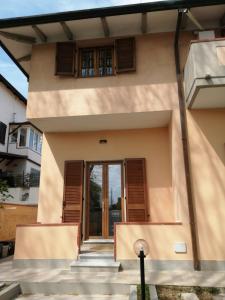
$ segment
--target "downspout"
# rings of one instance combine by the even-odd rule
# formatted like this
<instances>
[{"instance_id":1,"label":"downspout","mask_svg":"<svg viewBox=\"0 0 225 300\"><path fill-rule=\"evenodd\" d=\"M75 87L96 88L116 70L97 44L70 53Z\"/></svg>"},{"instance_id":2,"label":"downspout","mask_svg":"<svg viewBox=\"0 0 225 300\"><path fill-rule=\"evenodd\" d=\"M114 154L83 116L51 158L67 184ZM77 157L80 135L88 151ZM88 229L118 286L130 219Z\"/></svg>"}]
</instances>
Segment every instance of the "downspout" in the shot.
<instances>
[{"instance_id":1,"label":"downspout","mask_svg":"<svg viewBox=\"0 0 225 300\"><path fill-rule=\"evenodd\" d=\"M177 22L174 43L174 51L175 57L176 73L178 89L179 106L181 127L182 140L183 154L184 160L185 176L187 191L188 208L189 212L190 226L192 244L193 258L193 264L195 270L200 270L200 263L198 249L198 245L196 231L196 223L195 218L194 203L192 189L191 176L190 157L188 143L188 131L187 124L186 107L185 100L183 92L183 85L182 78L183 78L180 65L179 40L182 21L183 15L185 11L184 9L180 9L178 12Z\"/></svg>"}]
</instances>

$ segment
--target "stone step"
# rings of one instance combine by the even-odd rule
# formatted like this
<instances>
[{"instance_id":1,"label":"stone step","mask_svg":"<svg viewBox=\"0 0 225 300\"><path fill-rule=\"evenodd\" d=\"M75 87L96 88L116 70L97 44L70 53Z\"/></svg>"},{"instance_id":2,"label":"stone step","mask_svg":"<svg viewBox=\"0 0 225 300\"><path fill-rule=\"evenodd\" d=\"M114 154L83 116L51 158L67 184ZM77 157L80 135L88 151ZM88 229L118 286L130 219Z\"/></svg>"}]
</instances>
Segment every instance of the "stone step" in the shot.
<instances>
[{"instance_id":1,"label":"stone step","mask_svg":"<svg viewBox=\"0 0 225 300\"><path fill-rule=\"evenodd\" d=\"M112 260L114 259L114 255L112 251L108 252L81 252L79 255L79 260L85 261L88 260L100 260L98 259Z\"/></svg>"},{"instance_id":2,"label":"stone step","mask_svg":"<svg viewBox=\"0 0 225 300\"><path fill-rule=\"evenodd\" d=\"M120 267L120 263L118 262L116 262L112 259L106 259L108 260L102 259L90 259L86 261L84 261L80 260L72 262L72 263L70 266L72 272L118 272Z\"/></svg>"},{"instance_id":3,"label":"stone step","mask_svg":"<svg viewBox=\"0 0 225 300\"><path fill-rule=\"evenodd\" d=\"M112 283L110 279L105 281L99 282L90 282L88 279L86 282L82 281L78 282L78 281L71 280L55 281L56 282L50 281L46 281L38 282L34 281L28 282L30 281L25 281L20 282L21 290L22 294L34 294L57 295L63 295L67 294L80 295L91 295L93 296L97 294L102 296L109 295L129 295L130 289L130 285L123 283L113 282ZM110 276L106 276L107 278ZM110 277L111 279L111 274Z\"/></svg>"},{"instance_id":4,"label":"stone step","mask_svg":"<svg viewBox=\"0 0 225 300\"><path fill-rule=\"evenodd\" d=\"M114 247L114 245L112 244L94 243L96 244L89 243L91 244L82 244L80 249L82 253L87 252L108 252L113 251Z\"/></svg>"},{"instance_id":5,"label":"stone step","mask_svg":"<svg viewBox=\"0 0 225 300\"><path fill-rule=\"evenodd\" d=\"M83 241L83 244L114 244L114 240L112 239L90 239Z\"/></svg>"}]
</instances>

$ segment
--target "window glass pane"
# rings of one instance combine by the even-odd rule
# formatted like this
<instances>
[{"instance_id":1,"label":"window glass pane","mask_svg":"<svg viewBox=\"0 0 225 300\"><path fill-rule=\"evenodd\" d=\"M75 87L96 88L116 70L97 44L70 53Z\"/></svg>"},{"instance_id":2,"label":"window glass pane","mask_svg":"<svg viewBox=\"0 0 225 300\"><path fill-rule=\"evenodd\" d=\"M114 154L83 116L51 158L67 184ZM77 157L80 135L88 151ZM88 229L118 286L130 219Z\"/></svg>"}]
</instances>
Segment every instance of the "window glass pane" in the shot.
<instances>
[{"instance_id":1,"label":"window glass pane","mask_svg":"<svg viewBox=\"0 0 225 300\"><path fill-rule=\"evenodd\" d=\"M38 135L35 131L34 136L34 150L36 150L37 152L38 146Z\"/></svg>"},{"instance_id":2,"label":"window glass pane","mask_svg":"<svg viewBox=\"0 0 225 300\"><path fill-rule=\"evenodd\" d=\"M41 153L42 143L42 138L39 134L38 136L38 147L37 151L40 153Z\"/></svg>"},{"instance_id":3,"label":"window glass pane","mask_svg":"<svg viewBox=\"0 0 225 300\"><path fill-rule=\"evenodd\" d=\"M98 53L99 55L99 65L98 67L99 71L99 75L102 76L111 75L113 74L112 57L112 48L100 48Z\"/></svg>"},{"instance_id":4,"label":"window glass pane","mask_svg":"<svg viewBox=\"0 0 225 300\"><path fill-rule=\"evenodd\" d=\"M95 75L94 63L95 63L94 59L94 55L95 53L94 49L82 49L81 52L81 77L91 77Z\"/></svg>"},{"instance_id":5,"label":"window glass pane","mask_svg":"<svg viewBox=\"0 0 225 300\"><path fill-rule=\"evenodd\" d=\"M34 135L34 130L32 129L30 129L30 133L29 144L29 148L32 149L33 149L33 145Z\"/></svg>"},{"instance_id":6,"label":"window glass pane","mask_svg":"<svg viewBox=\"0 0 225 300\"><path fill-rule=\"evenodd\" d=\"M20 128L20 137L19 146L21 147L25 147L26 145L27 130L27 128Z\"/></svg>"},{"instance_id":7,"label":"window glass pane","mask_svg":"<svg viewBox=\"0 0 225 300\"><path fill-rule=\"evenodd\" d=\"M11 134L11 138L10 142L12 143L16 143L17 141L18 131L16 131Z\"/></svg>"}]
</instances>

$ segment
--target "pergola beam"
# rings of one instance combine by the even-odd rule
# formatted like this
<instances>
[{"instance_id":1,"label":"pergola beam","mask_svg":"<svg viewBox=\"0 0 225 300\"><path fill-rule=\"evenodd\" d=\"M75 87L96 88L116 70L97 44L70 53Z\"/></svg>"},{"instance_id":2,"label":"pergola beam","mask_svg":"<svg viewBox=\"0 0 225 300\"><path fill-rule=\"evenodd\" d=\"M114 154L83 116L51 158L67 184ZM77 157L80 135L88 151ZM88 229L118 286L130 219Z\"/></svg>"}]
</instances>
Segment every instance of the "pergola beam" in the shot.
<instances>
[{"instance_id":1,"label":"pergola beam","mask_svg":"<svg viewBox=\"0 0 225 300\"><path fill-rule=\"evenodd\" d=\"M109 37L110 35L110 31L108 23L105 17L101 17L101 21L104 34L105 37Z\"/></svg>"},{"instance_id":2,"label":"pergola beam","mask_svg":"<svg viewBox=\"0 0 225 300\"><path fill-rule=\"evenodd\" d=\"M0 31L0 35L1 35L6 38L9 39L17 41L22 43L33 44L37 41L36 40L34 37L18 34L2 31Z\"/></svg>"},{"instance_id":3,"label":"pergola beam","mask_svg":"<svg viewBox=\"0 0 225 300\"><path fill-rule=\"evenodd\" d=\"M66 23L67 22L62 21L61 23L60 21L60 24L65 34L68 39L68 40L72 40L74 39L73 34L69 27Z\"/></svg>"},{"instance_id":4,"label":"pergola beam","mask_svg":"<svg viewBox=\"0 0 225 300\"><path fill-rule=\"evenodd\" d=\"M18 58L17 61L19 62L30 61L31 59L31 54L29 54Z\"/></svg>"},{"instance_id":5,"label":"pergola beam","mask_svg":"<svg viewBox=\"0 0 225 300\"><path fill-rule=\"evenodd\" d=\"M141 30L142 34L146 34L147 32L147 24L148 26L147 21L147 13L145 12L141 14Z\"/></svg>"},{"instance_id":6,"label":"pergola beam","mask_svg":"<svg viewBox=\"0 0 225 300\"><path fill-rule=\"evenodd\" d=\"M47 42L47 37L41 29L36 25L32 25L32 29L33 29L35 33L43 43Z\"/></svg>"}]
</instances>

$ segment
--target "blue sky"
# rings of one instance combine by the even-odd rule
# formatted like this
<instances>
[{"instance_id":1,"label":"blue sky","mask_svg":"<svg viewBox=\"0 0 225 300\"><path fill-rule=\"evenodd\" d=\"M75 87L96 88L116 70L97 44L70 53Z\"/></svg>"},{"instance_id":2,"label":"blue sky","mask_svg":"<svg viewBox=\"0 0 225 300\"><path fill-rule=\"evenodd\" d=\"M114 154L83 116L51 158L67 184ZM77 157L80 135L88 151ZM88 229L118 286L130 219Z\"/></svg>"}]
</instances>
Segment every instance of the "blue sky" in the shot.
<instances>
[{"instance_id":1,"label":"blue sky","mask_svg":"<svg viewBox=\"0 0 225 300\"><path fill-rule=\"evenodd\" d=\"M145 2L151 2L151 0L79 0L81 1L75 0L1 0L0 19L16 17L39 14L59 12L73 10L85 9L99 7L130 4ZM25 96L27 96L28 85L27 81L25 77L18 69L15 65L5 53L1 48L0 50L0 73L12 84Z\"/></svg>"}]
</instances>

